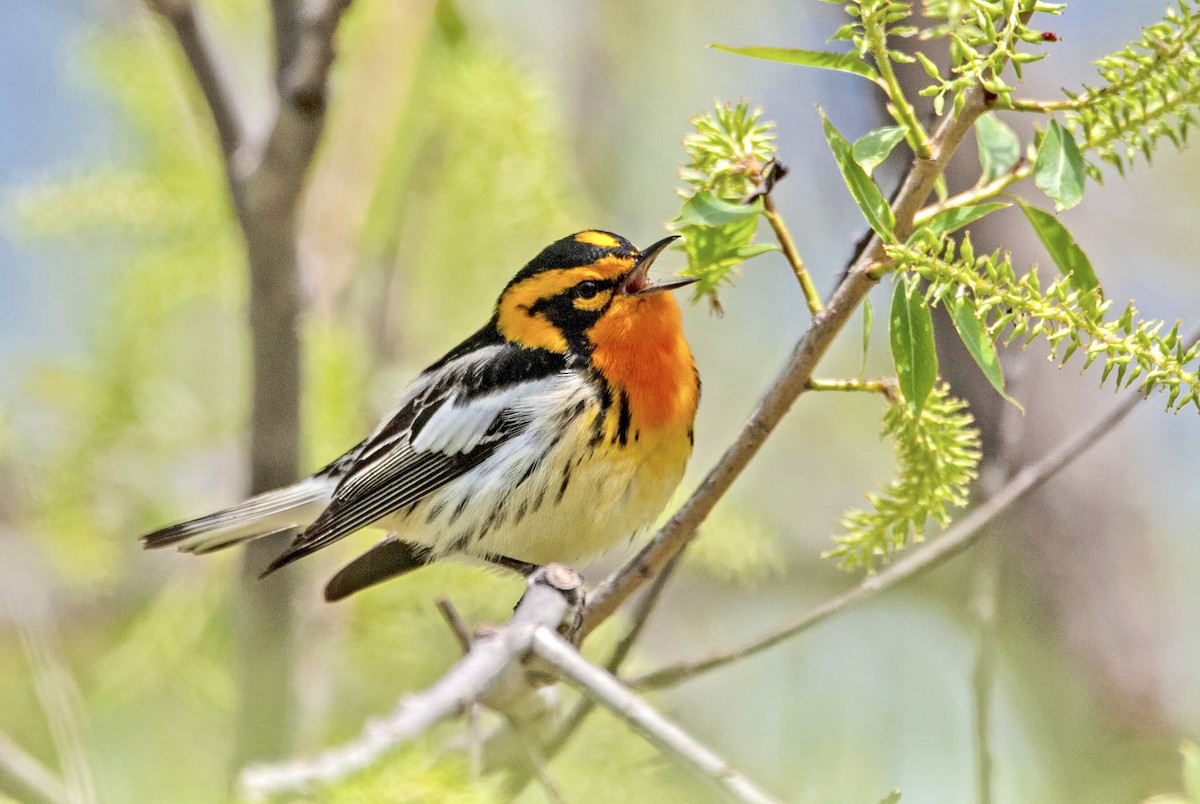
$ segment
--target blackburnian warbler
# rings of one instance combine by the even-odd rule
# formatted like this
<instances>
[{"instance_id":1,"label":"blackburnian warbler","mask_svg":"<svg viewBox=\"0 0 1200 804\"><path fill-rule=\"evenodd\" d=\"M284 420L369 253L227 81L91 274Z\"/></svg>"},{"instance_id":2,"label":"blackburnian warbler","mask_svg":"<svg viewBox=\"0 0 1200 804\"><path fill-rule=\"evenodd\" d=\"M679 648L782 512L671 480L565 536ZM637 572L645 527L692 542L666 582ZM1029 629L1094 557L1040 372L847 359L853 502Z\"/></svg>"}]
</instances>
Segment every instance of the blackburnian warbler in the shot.
<instances>
[{"instance_id":1,"label":"blackburnian warbler","mask_svg":"<svg viewBox=\"0 0 1200 804\"><path fill-rule=\"evenodd\" d=\"M700 380L682 330L680 309L669 291L695 281L681 278L651 284L647 270L674 238L669 236L641 253L626 239L603 231L585 231L554 242L524 267L504 288L489 322L422 373L405 391L394 409L370 436L319 472L293 485L261 494L231 508L142 536L146 548L173 546L185 552L206 553L293 527L305 528L267 569L268 573L369 525L388 529L388 537L339 571L326 586L325 598L335 600L450 554L463 553L524 571L551 561L570 562L595 554L644 529L662 510L681 478L692 447Z\"/></svg>"}]
</instances>

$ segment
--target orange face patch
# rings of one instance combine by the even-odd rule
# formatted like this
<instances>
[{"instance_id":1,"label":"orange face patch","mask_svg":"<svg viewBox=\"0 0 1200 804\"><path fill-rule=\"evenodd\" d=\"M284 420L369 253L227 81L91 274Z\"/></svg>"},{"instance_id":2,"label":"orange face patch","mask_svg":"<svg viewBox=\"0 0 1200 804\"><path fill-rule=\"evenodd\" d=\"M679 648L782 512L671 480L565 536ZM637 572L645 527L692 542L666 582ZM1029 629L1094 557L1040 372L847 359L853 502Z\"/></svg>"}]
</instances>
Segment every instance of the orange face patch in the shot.
<instances>
[{"instance_id":1,"label":"orange face patch","mask_svg":"<svg viewBox=\"0 0 1200 804\"><path fill-rule=\"evenodd\" d=\"M681 314L675 299L667 293L641 297L617 296L608 311L587 333L594 345L593 362L609 382L627 394L633 427L651 430L691 426L698 402L698 388L692 355L682 333Z\"/></svg>"}]
</instances>

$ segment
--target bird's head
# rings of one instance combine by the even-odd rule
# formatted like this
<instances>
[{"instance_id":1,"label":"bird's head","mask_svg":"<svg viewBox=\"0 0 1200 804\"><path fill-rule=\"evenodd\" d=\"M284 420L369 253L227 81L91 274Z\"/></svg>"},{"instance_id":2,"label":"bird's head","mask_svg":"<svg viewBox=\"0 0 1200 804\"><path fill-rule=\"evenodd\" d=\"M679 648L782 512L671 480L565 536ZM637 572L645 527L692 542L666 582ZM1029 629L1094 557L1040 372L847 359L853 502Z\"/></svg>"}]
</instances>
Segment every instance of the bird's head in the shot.
<instances>
[{"instance_id":1,"label":"bird's head","mask_svg":"<svg viewBox=\"0 0 1200 804\"><path fill-rule=\"evenodd\" d=\"M591 336L600 322L627 321L632 328L642 319L650 320L679 314L674 299L664 292L691 284L695 278L675 278L652 283L647 273L654 261L677 237L666 237L641 252L626 239L612 233L590 230L568 236L548 246L509 282L497 302L497 327L506 340L531 348L542 348L553 352L586 351L594 346Z\"/></svg>"}]
</instances>

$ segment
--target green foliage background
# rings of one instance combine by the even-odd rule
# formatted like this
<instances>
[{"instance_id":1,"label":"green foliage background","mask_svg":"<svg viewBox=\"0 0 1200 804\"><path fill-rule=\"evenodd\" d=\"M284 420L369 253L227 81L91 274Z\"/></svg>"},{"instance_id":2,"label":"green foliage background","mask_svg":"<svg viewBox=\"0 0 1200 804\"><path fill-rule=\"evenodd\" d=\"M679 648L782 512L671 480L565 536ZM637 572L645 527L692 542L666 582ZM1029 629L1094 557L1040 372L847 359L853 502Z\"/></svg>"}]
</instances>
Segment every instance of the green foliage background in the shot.
<instances>
[{"instance_id":1,"label":"green foliage background","mask_svg":"<svg viewBox=\"0 0 1200 804\"><path fill-rule=\"evenodd\" d=\"M144 555L132 537L165 521L225 504L238 496L248 381L243 309L245 265L211 132L168 31L144 12L98 21L72 46L62 72L104 99L114 119L115 156L8 188L4 223L36 261L67 264L91 294L75 313L86 336L79 354L55 355L10 372L15 392L0 413L0 476L12 481L0 507L0 534L30 581L6 583L7 624L0 628L0 728L52 767L82 754L101 801L212 801L226 798L233 709L233 556ZM764 98L778 127L774 144L757 133L749 153L778 148L794 170L779 196L823 290L831 285L862 222L834 167L812 107L817 98L848 133L876 127L850 103L858 77L794 77L699 49L710 39L762 41L779 31L834 31L837 11L767 3L753 16L703 2L684 20L668 10L620 4L569 20L523 6L503 15L480 4L397 7L382 0L357 0L342 33L330 128L304 222L314 255L303 267L312 310L305 322L307 463L313 468L358 439L409 376L479 324L504 281L546 241L594 225L649 243L678 212L676 166L696 157L679 146L688 120L718 96ZM795 800L877 800L897 786L908 800L960 800L971 787L968 676L974 632L961 613L970 565L956 564L937 579L767 656L655 700L769 786ZM742 639L845 584L847 578L816 561L841 513L890 472L889 446L877 442L878 399L807 399L697 542L631 670ZM459 650L431 601L448 594L469 623L504 620L521 588L513 579L463 564L431 568L332 608L318 603L318 582L364 539L302 567L299 750L308 750L356 734L363 721L440 676ZM996 742L1006 800L1122 801L1176 773L1175 747L1137 738L1078 676L1056 634L1022 600L1004 638ZM718 455L798 331L802 303L782 259L751 244L755 218L738 214L705 288L717 288L746 257L737 289L723 291L724 320L690 309L687 324L707 385L692 479ZM693 801L706 795L611 717L596 716L553 766L569 800ZM1149 526L1176 561L1157 589L1185 635L1200 613L1186 593L1200 549L1168 534L1195 511L1192 485L1179 478L1178 432L1145 429ZM440 758L436 748L455 725L375 771L323 795L332 801L502 801L498 779L472 784L461 760ZM262 4L217 0L204 3L253 104L267 26ZM1135 271L1105 276L1111 297L1148 294L1152 314L1167 318L1188 312L1173 296L1200 300L1200 287L1181 273L1147 284ZM1144 206L1177 192L1185 210L1196 161L1163 153L1167 175ZM1200 662L1193 641L1172 633L1167 642L1171 672L1194 680ZM1180 734L1200 726L1194 687L1168 706ZM1151 238L1157 262L1187 264L1187 239ZM522 51L522 25L562 38L562 50ZM848 342L831 358L848 376L857 372L862 348ZM936 282L934 253L912 251L913 270ZM1103 211L1140 191L1115 184L1096 204ZM1068 113L1070 130L1094 140L1099 121ZM1078 60L1113 50L1090 28ZM600 657L621 627L616 621L588 645ZM962 53L960 73L994 69ZM76 730L51 727L57 711L77 720ZM888 370L880 347L870 353L870 372ZM929 93L953 102L954 78ZM1075 230L1097 242L1104 222ZM1168 135L1151 125L1134 145ZM1125 150L1099 155L1128 167ZM689 194L718 190L689 180ZM663 261L681 270L683 253Z\"/></svg>"}]
</instances>

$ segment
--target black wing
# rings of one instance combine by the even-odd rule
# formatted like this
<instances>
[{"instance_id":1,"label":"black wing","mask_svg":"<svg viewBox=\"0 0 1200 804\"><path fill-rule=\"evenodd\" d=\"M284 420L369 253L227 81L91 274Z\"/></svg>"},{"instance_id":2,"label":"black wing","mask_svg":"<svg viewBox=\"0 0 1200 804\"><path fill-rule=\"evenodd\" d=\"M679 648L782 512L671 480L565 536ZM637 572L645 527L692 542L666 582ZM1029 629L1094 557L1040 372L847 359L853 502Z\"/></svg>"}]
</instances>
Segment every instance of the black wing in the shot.
<instances>
[{"instance_id":1,"label":"black wing","mask_svg":"<svg viewBox=\"0 0 1200 804\"><path fill-rule=\"evenodd\" d=\"M327 509L268 568L264 575L315 551L394 512L411 505L482 463L507 441L529 426L528 414L513 410L510 403L524 392L524 384L558 374L565 366L564 357L542 350L530 350L504 342L490 346L479 343L472 350L448 361L444 359L426 371L405 395L397 409L358 450L351 467L340 482ZM478 342L486 328L466 343Z\"/></svg>"}]
</instances>

